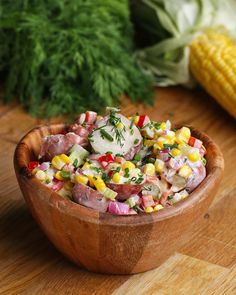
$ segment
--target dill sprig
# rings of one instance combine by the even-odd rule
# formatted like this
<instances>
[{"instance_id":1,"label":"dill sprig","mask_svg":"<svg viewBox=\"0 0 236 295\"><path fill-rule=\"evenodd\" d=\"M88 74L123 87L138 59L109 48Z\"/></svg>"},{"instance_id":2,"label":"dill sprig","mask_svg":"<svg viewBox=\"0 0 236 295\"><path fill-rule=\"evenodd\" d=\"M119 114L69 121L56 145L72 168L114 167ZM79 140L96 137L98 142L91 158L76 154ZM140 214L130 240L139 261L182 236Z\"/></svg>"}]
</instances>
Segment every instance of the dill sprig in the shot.
<instances>
[{"instance_id":1,"label":"dill sprig","mask_svg":"<svg viewBox=\"0 0 236 295\"><path fill-rule=\"evenodd\" d=\"M89 109L97 111L102 110L105 106L117 104L122 94L127 94L134 100L140 98L144 101L151 102L151 78L141 70L135 60L133 53L133 41L132 25L130 19L128 0L115 0L111 1L95 0L73 0L29 1L21 0L13 1L1 0L0 11L0 74L5 80L5 100L8 101L17 97L20 103L35 116L52 116L60 114L77 113Z\"/></svg>"}]
</instances>

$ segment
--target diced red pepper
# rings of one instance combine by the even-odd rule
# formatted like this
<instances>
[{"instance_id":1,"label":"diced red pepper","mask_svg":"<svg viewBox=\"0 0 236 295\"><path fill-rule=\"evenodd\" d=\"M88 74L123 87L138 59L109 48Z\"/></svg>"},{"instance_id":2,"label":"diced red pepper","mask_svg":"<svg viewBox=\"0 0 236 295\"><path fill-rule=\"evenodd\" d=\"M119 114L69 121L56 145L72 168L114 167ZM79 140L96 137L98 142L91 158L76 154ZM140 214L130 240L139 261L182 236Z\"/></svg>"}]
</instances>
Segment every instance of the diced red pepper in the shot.
<instances>
[{"instance_id":1,"label":"diced red pepper","mask_svg":"<svg viewBox=\"0 0 236 295\"><path fill-rule=\"evenodd\" d=\"M137 124L137 126L141 128L146 125L146 124L150 122L150 120L148 116L146 115L140 115L139 120Z\"/></svg>"},{"instance_id":2,"label":"diced red pepper","mask_svg":"<svg viewBox=\"0 0 236 295\"><path fill-rule=\"evenodd\" d=\"M99 158L98 160L100 164L101 164L104 169L110 164L108 163L114 162L114 158L113 158L112 154L108 154L110 153L107 154L100 157Z\"/></svg>"},{"instance_id":3,"label":"diced red pepper","mask_svg":"<svg viewBox=\"0 0 236 295\"><path fill-rule=\"evenodd\" d=\"M113 174L114 171L110 170L108 173L108 176L111 178Z\"/></svg>"},{"instance_id":4,"label":"diced red pepper","mask_svg":"<svg viewBox=\"0 0 236 295\"><path fill-rule=\"evenodd\" d=\"M189 139L188 144L193 147L200 149L202 145L202 141L196 138L191 136Z\"/></svg>"},{"instance_id":5,"label":"diced red pepper","mask_svg":"<svg viewBox=\"0 0 236 295\"><path fill-rule=\"evenodd\" d=\"M30 163L29 161L28 168L30 171L31 171L37 167L38 167L39 163L38 161L31 161Z\"/></svg>"}]
</instances>

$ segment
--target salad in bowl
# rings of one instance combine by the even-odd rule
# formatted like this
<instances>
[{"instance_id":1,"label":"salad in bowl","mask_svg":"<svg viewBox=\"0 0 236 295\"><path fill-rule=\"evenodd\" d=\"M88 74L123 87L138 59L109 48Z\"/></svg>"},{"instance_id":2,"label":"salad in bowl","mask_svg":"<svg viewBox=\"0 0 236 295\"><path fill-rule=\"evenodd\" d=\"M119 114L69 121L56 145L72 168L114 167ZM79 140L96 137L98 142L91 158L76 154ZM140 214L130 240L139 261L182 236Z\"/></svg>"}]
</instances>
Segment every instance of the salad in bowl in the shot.
<instances>
[{"instance_id":1,"label":"salad in bowl","mask_svg":"<svg viewBox=\"0 0 236 295\"><path fill-rule=\"evenodd\" d=\"M65 132L58 134L47 135L43 140L40 150L38 161L30 161L27 168L38 180L53 191L83 206L102 212L106 212L116 215L131 215L155 212L171 206L177 202L189 197L190 193L201 183L206 176L205 160L206 149L200 139L193 137L189 128L185 126L176 129L172 127L170 121L162 122L153 121L146 115L135 114L131 117L127 117L120 113L120 109L108 108L105 116L99 116L96 112L90 111L80 114L74 123L68 126Z\"/></svg>"}]
</instances>

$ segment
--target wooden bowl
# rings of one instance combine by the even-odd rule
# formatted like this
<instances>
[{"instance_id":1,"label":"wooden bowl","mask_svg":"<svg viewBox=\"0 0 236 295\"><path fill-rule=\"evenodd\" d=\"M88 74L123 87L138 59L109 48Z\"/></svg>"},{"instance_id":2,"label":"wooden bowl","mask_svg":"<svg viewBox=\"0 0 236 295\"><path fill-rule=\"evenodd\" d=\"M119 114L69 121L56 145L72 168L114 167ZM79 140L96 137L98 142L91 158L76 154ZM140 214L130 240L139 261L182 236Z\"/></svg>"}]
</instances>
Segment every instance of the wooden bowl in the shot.
<instances>
[{"instance_id":1,"label":"wooden bowl","mask_svg":"<svg viewBox=\"0 0 236 295\"><path fill-rule=\"evenodd\" d=\"M65 125L61 124L35 128L25 135L16 148L14 159L15 171L22 192L32 214L41 228L58 250L79 266L95 272L118 274L132 274L146 271L158 266L177 250L183 239L183 235L191 231L190 227L197 219L205 214L215 195L221 181L224 165L223 157L217 145L206 135L190 127L194 136L202 140L207 150L207 177L188 198L160 211L150 214L144 214L129 216L115 216L108 213L100 213L65 199L42 184L32 175L27 168L28 162L37 159L42 139L45 135L59 133L65 130Z\"/></svg>"}]
</instances>

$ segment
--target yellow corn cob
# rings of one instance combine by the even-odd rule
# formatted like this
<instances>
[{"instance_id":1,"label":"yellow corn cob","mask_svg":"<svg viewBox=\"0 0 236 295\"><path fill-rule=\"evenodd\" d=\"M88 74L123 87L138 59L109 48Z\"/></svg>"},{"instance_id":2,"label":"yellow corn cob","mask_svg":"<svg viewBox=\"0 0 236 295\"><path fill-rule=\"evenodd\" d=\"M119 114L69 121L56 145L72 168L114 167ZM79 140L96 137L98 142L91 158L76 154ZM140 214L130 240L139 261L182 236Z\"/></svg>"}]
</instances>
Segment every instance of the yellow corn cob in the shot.
<instances>
[{"instance_id":1,"label":"yellow corn cob","mask_svg":"<svg viewBox=\"0 0 236 295\"><path fill-rule=\"evenodd\" d=\"M236 45L231 38L224 34L216 31L209 31L195 38L190 46L190 68L192 73L196 79L205 89L208 93L218 101L232 116L236 118L236 66L235 68L236 60Z\"/></svg>"}]
</instances>

